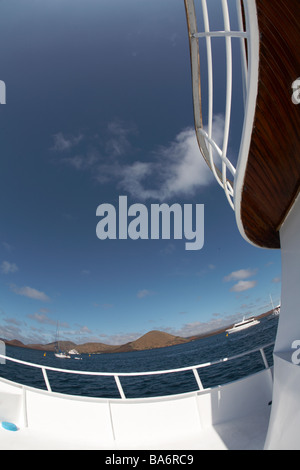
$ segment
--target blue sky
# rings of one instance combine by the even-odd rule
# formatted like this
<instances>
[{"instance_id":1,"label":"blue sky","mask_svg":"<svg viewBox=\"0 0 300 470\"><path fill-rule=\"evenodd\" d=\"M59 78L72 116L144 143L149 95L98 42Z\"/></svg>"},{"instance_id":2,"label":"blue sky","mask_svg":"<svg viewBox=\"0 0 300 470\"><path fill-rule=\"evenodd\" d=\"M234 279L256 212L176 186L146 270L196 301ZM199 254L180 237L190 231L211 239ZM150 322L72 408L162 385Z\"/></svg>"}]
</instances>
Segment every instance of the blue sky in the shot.
<instances>
[{"instance_id":1,"label":"blue sky","mask_svg":"<svg viewBox=\"0 0 300 470\"><path fill-rule=\"evenodd\" d=\"M270 309L270 293L275 303L280 301L280 251L257 249L242 239L236 226L234 214L221 190L203 161L195 140L188 41L183 0L154 0L150 2L112 0L43 0L3 0L0 5L0 79L6 83L6 105L0 105L0 337L19 339L25 343L54 341L57 320L62 338L76 342L95 341L113 344L122 344L154 329L185 336L202 333L240 319L243 315L258 314ZM197 251L185 251L185 240L108 240L100 240L96 235L96 208L105 202L117 208L120 195L128 196L128 205L139 203L150 209L151 203L204 204L204 247ZM229 149L236 155L238 143L234 133ZM217 116L222 125L222 102ZM237 118L235 126L237 136L241 120ZM221 66L223 56L221 49L218 53ZM236 84L235 92L238 97L240 86Z\"/></svg>"}]
</instances>

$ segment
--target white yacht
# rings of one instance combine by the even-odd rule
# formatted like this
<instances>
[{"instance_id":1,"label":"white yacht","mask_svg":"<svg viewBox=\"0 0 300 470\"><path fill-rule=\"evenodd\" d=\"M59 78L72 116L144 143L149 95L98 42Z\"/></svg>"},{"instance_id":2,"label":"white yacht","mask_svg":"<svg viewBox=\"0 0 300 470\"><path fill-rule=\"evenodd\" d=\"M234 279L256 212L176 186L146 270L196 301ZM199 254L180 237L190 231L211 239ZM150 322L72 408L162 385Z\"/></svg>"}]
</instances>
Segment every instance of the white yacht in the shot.
<instances>
[{"instance_id":1,"label":"white yacht","mask_svg":"<svg viewBox=\"0 0 300 470\"><path fill-rule=\"evenodd\" d=\"M68 354L71 355L79 355L79 353L76 349L72 349L68 351Z\"/></svg>"},{"instance_id":2,"label":"white yacht","mask_svg":"<svg viewBox=\"0 0 300 470\"><path fill-rule=\"evenodd\" d=\"M201 364L186 368L195 378L195 390L191 392L151 398L127 398L122 385L122 377L143 374L107 373L95 372L91 375L108 375L114 378L120 397L112 399L72 396L53 392L47 372L50 367L32 364L42 370L47 389L43 390L0 378L0 421L14 423L18 431L12 432L0 426L0 449L103 449L115 451L122 449L154 449L187 450L186 456L195 449L300 449L300 368L293 360L293 350L300 342L299 300L300 270L300 185L300 149L299 140L300 118L299 93L300 57L299 53L300 31L300 15L299 0L220 0L219 4L223 18L223 26L217 31L211 29L207 0L185 0L191 63L195 129L201 153L224 190L242 237L260 249L282 249L282 286L279 325L273 354L274 366L269 367L262 347L261 352L265 367L262 371L231 383L210 388L203 387L200 370L215 363ZM212 42L224 41L226 54L226 85L219 88L225 92L225 121L223 143L220 148L214 138L213 78L214 67ZM228 145L232 99L232 74L243 77L245 104L238 159L236 166L229 160ZM202 58L198 48L201 41L206 47L205 59L208 70L208 93L201 93ZM232 44L237 41L240 45L242 61L240 70L232 64ZM229 2L235 5L240 28L231 29ZM148 372L143 375L177 372L178 370ZM0 355L6 361L21 361ZM73 371L60 369L61 374ZM80 374L92 374L80 370ZM209 101L202 107L204 99ZM227 178L227 169L231 175Z\"/></svg>"},{"instance_id":3,"label":"white yacht","mask_svg":"<svg viewBox=\"0 0 300 470\"><path fill-rule=\"evenodd\" d=\"M233 333L238 332L245 329L249 328L260 323L261 322L257 319L253 318L245 319L245 316L242 321L237 323L233 325L233 327L226 330L226 333L230 334Z\"/></svg>"},{"instance_id":4,"label":"white yacht","mask_svg":"<svg viewBox=\"0 0 300 470\"><path fill-rule=\"evenodd\" d=\"M63 352L58 352L54 354L55 356L55 357L63 359L69 359L72 357L68 354Z\"/></svg>"}]
</instances>

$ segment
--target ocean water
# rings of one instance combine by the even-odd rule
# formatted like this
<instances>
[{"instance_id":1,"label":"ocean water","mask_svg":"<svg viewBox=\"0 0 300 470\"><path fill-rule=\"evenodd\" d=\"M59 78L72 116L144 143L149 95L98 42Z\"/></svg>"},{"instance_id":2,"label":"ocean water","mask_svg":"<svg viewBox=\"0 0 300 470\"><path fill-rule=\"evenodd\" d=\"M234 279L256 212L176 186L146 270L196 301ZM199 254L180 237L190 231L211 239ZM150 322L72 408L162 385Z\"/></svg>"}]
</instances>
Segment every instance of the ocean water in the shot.
<instances>
[{"instance_id":1,"label":"ocean water","mask_svg":"<svg viewBox=\"0 0 300 470\"><path fill-rule=\"evenodd\" d=\"M53 353L40 351L8 346L6 348L6 355L20 360L57 368L77 371L118 372L139 372L165 370L197 365L236 355L265 345L275 341L278 323L278 317L270 316L262 319L259 324L240 332L228 335L224 333L206 338L175 346L150 350L124 353L96 354L91 355L85 354L81 355L82 360L56 358ZM179 373L140 377L120 377L121 382L126 398L148 397L182 393L198 389L192 370ZM47 371L50 384L53 391L75 395L110 398L120 398L114 377L100 377ZM205 388L227 383L263 369L264 367L260 351L234 360L198 370L202 383ZM0 376L19 383L43 389L46 387L41 369L33 368L6 361L6 364L0 365ZM273 364L272 357L273 347L269 347L265 351L269 365Z\"/></svg>"}]
</instances>

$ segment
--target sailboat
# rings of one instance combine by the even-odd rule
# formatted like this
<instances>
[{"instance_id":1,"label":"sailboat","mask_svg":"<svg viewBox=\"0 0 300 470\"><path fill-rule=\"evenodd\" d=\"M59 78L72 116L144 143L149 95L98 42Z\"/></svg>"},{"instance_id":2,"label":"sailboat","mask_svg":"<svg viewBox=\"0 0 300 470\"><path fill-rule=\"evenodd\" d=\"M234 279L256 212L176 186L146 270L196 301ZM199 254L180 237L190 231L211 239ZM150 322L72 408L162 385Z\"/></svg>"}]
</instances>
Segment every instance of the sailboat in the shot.
<instances>
[{"instance_id":1,"label":"sailboat","mask_svg":"<svg viewBox=\"0 0 300 470\"><path fill-rule=\"evenodd\" d=\"M60 350L59 343L59 325L57 321L56 341L55 350L55 355L57 358L61 358L65 359L65 358L69 359L71 356L68 354Z\"/></svg>"},{"instance_id":2,"label":"sailboat","mask_svg":"<svg viewBox=\"0 0 300 470\"><path fill-rule=\"evenodd\" d=\"M274 306L271 294L270 293L270 298L272 306L273 315L276 316L280 314L280 306L281 306L280 304L275 307Z\"/></svg>"},{"instance_id":3,"label":"sailboat","mask_svg":"<svg viewBox=\"0 0 300 470\"><path fill-rule=\"evenodd\" d=\"M54 354L56 355L55 356L59 358L67 358L69 359L70 357L71 356L66 353L62 352L58 352Z\"/></svg>"}]
</instances>

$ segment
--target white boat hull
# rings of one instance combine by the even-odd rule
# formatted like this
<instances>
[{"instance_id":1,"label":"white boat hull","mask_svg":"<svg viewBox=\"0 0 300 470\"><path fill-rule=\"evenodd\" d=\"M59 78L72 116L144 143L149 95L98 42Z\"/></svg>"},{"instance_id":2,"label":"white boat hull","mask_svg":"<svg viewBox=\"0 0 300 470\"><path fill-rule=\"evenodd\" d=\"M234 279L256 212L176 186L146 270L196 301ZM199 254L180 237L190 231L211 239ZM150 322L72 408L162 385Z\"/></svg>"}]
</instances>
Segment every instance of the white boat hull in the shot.
<instances>
[{"instance_id":1,"label":"white boat hull","mask_svg":"<svg viewBox=\"0 0 300 470\"><path fill-rule=\"evenodd\" d=\"M244 330L260 323L260 321L259 320L255 320L249 323L242 324L238 326L236 326L230 329L226 330L226 332L230 334L233 333L238 332L242 330Z\"/></svg>"},{"instance_id":2,"label":"white boat hull","mask_svg":"<svg viewBox=\"0 0 300 470\"><path fill-rule=\"evenodd\" d=\"M63 359L68 358L69 360L70 356L63 353L55 353L55 355L57 358L61 358Z\"/></svg>"}]
</instances>

